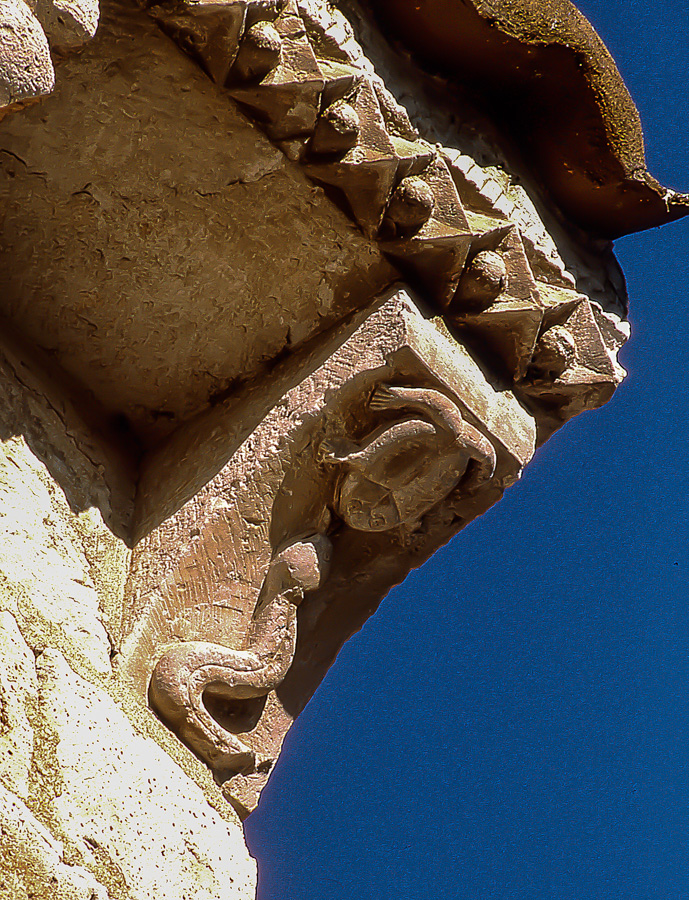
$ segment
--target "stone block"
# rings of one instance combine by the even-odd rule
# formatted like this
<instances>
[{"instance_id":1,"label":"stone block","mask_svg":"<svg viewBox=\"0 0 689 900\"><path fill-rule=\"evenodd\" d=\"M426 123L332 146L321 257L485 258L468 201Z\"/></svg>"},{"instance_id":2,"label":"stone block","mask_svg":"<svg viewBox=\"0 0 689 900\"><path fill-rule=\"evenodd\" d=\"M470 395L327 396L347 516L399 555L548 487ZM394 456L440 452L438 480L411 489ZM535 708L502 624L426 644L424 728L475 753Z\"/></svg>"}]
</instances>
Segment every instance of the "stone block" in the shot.
<instances>
[{"instance_id":1,"label":"stone block","mask_svg":"<svg viewBox=\"0 0 689 900\"><path fill-rule=\"evenodd\" d=\"M121 893L133 900L222 900L252 900L256 867L246 851L240 826L210 807L202 792L155 742L138 734L115 701L103 690L78 677L58 651L48 649L38 659L39 698L38 707L41 725L52 736L51 765L60 785L59 793L43 800L47 813L64 840L77 850L89 868L117 881Z\"/></svg>"}]
</instances>

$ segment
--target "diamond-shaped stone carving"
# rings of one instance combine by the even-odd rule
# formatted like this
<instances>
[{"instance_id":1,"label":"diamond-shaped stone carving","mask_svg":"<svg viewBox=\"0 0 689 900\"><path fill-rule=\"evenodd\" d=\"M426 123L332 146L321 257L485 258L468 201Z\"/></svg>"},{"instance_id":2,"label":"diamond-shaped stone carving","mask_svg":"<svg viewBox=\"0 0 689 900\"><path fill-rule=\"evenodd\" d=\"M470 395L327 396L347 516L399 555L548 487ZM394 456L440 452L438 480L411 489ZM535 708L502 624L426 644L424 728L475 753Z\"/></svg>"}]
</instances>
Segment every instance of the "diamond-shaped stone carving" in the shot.
<instances>
[{"instance_id":1,"label":"diamond-shaped stone carving","mask_svg":"<svg viewBox=\"0 0 689 900\"><path fill-rule=\"evenodd\" d=\"M395 135L389 135L399 162L398 173L399 177L404 178L410 176L420 175L431 163L437 155L435 148L424 140L411 141Z\"/></svg>"},{"instance_id":2,"label":"diamond-shaped stone carving","mask_svg":"<svg viewBox=\"0 0 689 900\"><path fill-rule=\"evenodd\" d=\"M505 374L517 381L523 377L531 360L541 328L545 309L527 259L518 230L510 228L499 228L480 237L472 247L472 254L461 279L449 313L449 320L460 330L481 338L505 366Z\"/></svg>"},{"instance_id":3,"label":"diamond-shaped stone carving","mask_svg":"<svg viewBox=\"0 0 689 900\"><path fill-rule=\"evenodd\" d=\"M617 350L626 337L615 327L611 318L587 298L570 291L554 291L546 299L546 310L543 326L531 363L516 390L529 401L536 404L540 417L539 439L543 440L568 419L584 410L597 408L605 403L626 374L615 358Z\"/></svg>"},{"instance_id":4,"label":"diamond-shaped stone carving","mask_svg":"<svg viewBox=\"0 0 689 900\"><path fill-rule=\"evenodd\" d=\"M421 191L405 190L405 179L397 188L383 226L382 235L385 239L381 245L411 279L421 283L424 294L443 307L447 306L454 295L473 237L454 183L445 163L440 157L436 157L417 175L412 176L419 185L424 184L433 202L428 204L428 214L422 224L420 218L416 223L411 219L412 206L421 204ZM405 165L413 160L408 154L404 159ZM405 205L410 215L404 214ZM403 190L406 196L399 196Z\"/></svg>"},{"instance_id":5,"label":"diamond-shaped stone carving","mask_svg":"<svg viewBox=\"0 0 689 900\"><path fill-rule=\"evenodd\" d=\"M330 60L323 60L319 58L318 64L325 82L322 98L322 105L324 109L338 101L350 97L363 80L363 72L347 64Z\"/></svg>"},{"instance_id":6,"label":"diamond-shaped stone carving","mask_svg":"<svg viewBox=\"0 0 689 900\"><path fill-rule=\"evenodd\" d=\"M324 86L321 97L321 111L310 139L306 135L291 141L289 147L285 141L280 145L290 158L296 161L303 161L306 151L315 159L339 158L355 146L359 138L361 122L358 113L350 101L363 78L363 73L346 64L320 59L316 59L324 81Z\"/></svg>"},{"instance_id":7,"label":"diamond-shaped stone carving","mask_svg":"<svg viewBox=\"0 0 689 900\"><path fill-rule=\"evenodd\" d=\"M325 162L315 159L306 165L306 173L316 181L338 188L344 195L355 219L368 237L374 237L378 232L386 205L394 184L398 166L398 158L391 140L387 133L379 104L372 87L368 81L362 81L356 93L348 102L357 115L359 123L359 133L357 143L342 156Z\"/></svg>"},{"instance_id":8,"label":"diamond-shaped stone carving","mask_svg":"<svg viewBox=\"0 0 689 900\"><path fill-rule=\"evenodd\" d=\"M150 7L149 12L156 19L163 30L168 34L193 58L197 60L215 82L221 85L225 84L238 51L240 38L245 25L248 0L225 0L219 3L212 0L188 0L181 4L163 4Z\"/></svg>"},{"instance_id":9,"label":"diamond-shaped stone carving","mask_svg":"<svg viewBox=\"0 0 689 900\"><path fill-rule=\"evenodd\" d=\"M229 92L238 102L250 108L252 112L264 126L269 137L274 140L286 140L311 133L315 125L325 81L305 32L303 23L294 5L290 1L274 22L274 27L281 40L281 52L279 62L260 82L233 87ZM235 74L239 80L244 73L240 71Z\"/></svg>"}]
</instances>

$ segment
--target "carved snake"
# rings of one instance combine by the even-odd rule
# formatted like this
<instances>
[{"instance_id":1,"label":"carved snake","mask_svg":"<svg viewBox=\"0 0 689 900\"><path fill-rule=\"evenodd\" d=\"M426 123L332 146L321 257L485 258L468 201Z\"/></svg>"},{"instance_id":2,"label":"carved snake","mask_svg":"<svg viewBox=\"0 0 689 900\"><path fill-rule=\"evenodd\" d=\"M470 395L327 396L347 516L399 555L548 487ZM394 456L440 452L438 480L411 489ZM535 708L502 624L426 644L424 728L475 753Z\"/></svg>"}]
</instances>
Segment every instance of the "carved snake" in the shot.
<instances>
[{"instance_id":1,"label":"carved snake","mask_svg":"<svg viewBox=\"0 0 689 900\"><path fill-rule=\"evenodd\" d=\"M212 687L215 695L224 699L239 700L264 696L282 682L293 660L296 641L296 610L306 591L315 589L320 584L329 560L330 542L322 534L293 542L275 556L266 575L251 626L248 650L239 650L204 641L183 642L168 649L155 666L149 688L150 703L164 722L215 771L230 772L252 771L255 767L255 753L235 735L223 728L209 712L204 701L204 691Z\"/></svg>"}]
</instances>

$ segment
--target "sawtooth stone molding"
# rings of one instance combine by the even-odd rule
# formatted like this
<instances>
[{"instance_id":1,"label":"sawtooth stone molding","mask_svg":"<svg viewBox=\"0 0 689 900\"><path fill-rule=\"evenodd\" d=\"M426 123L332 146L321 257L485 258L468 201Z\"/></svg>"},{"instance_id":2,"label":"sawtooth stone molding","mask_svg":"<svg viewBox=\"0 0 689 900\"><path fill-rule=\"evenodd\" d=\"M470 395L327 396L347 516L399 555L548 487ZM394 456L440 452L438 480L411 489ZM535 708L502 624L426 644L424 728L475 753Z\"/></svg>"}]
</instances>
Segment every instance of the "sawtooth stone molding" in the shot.
<instances>
[{"instance_id":1,"label":"sawtooth stone molding","mask_svg":"<svg viewBox=\"0 0 689 900\"><path fill-rule=\"evenodd\" d=\"M625 284L608 238L685 215L688 198L660 187L645 170L638 117L609 55L591 28L566 0L384 2L380 0L167 0L137 5L123 0L8 0L0 5L0 321L0 516L3 544L0 566L0 900L251 900L256 868L244 845L240 822L255 809L288 731L348 639L407 574L503 496L541 445L571 418L608 401L626 374L616 358L629 333ZM542 75L543 94L514 75L527 57ZM533 130L509 117L516 105L538 110ZM566 125L582 138L571 142L549 138L548 121L558 135ZM572 121L561 123L563 93L572 98Z\"/></svg>"}]
</instances>

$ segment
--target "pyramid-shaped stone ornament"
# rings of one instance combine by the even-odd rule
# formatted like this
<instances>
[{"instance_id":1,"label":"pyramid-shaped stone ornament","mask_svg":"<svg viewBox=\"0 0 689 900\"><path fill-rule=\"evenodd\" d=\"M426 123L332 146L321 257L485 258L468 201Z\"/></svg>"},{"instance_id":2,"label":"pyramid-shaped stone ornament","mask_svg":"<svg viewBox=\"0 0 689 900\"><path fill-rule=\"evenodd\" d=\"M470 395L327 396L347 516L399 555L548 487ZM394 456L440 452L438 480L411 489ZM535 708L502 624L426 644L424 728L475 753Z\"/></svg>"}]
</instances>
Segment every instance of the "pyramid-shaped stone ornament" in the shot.
<instances>
[{"instance_id":1,"label":"pyramid-shaped stone ornament","mask_svg":"<svg viewBox=\"0 0 689 900\"><path fill-rule=\"evenodd\" d=\"M259 59L270 59L271 41L264 27L259 34L258 24L247 30L246 40L249 44L246 49L242 43L237 57L237 63L229 77L238 83L230 88L231 96L252 111L257 120L263 124L269 137L277 141L310 135L314 128L320 107L321 97L325 82L295 5L290 0L271 25L280 43L280 53L274 55L275 67L264 75ZM261 57L262 49L266 53Z\"/></svg>"},{"instance_id":2,"label":"pyramid-shaped stone ornament","mask_svg":"<svg viewBox=\"0 0 689 900\"><path fill-rule=\"evenodd\" d=\"M162 28L185 52L199 63L217 84L224 85L236 58L247 15L248 0L225 0L219 3L212 0L187 0L183 3L153 5L148 10Z\"/></svg>"},{"instance_id":3,"label":"pyramid-shaped stone ornament","mask_svg":"<svg viewBox=\"0 0 689 900\"><path fill-rule=\"evenodd\" d=\"M350 101L363 78L363 73L349 65L316 58L324 81L324 86L321 97L321 112L317 120L314 131L310 138L303 137L291 147L286 147L283 143L283 148L289 157L302 162L307 155L315 159L340 158L356 145L359 138L361 124L359 116Z\"/></svg>"},{"instance_id":4,"label":"pyramid-shaped stone ornament","mask_svg":"<svg viewBox=\"0 0 689 900\"><path fill-rule=\"evenodd\" d=\"M512 227L502 227L480 236L473 244L470 259L464 271L448 314L450 322L460 330L479 337L503 363L508 377L518 381L523 377L531 360L541 328L545 310L518 231Z\"/></svg>"},{"instance_id":5,"label":"pyramid-shaped stone ornament","mask_svg":"<svg viewBox=\"0 0 689 900\"><path fill-rule=\"evenodd\" d=\"M391 134L390 138L399 161L398 168L398 178L404 178L411 176L420 175L431 163L437 155L436 149L429 143L421 139L413 141Z\"/></svg>"},{"instance_id":6,"label":"pyramid-shaped stone ornament","mask_svg":"<svg viewBox=\"0 0 689 900\"><path fill-rule=\"evenodd\" d=\"M318 64L325 83L322 95L322 108L325 109L335 102L351 97L364 78L363 72L347 64L330 60L325 60L318 58Z\"/></svg>"},{"instance_id":7,"label":"pyramid-shaped stone ornament","mask_svg":"<svg viewBox=\"0 0 689 900\"><path fill-rule=\"evenodd\" d=\"M382 228L382 247L430 300L442 307L447 307L455 293L473 237L453 180L444 161L436 155L423 170L401 180L392 196ZM397 145L404 154L400 162L407 171L416 169L415 159L421 158L409 154L410 142L404 141L405 146Z\"/></svg>"},{"instance_id":8,"label":"pyramid-shaped stone ornament","mask_svg":"<svg viewBox=\"0 0 689 900\"><path fill-rule=\"evenodd\" d=\"M607 401L625 374L614 357L620 342L616 341L610 324L601 309L587 298L581 296L573 305L570 298L563 301L559 309L555 306L550 306L530 365L524 377L517 387L519 393L548 411L560 424L583 410L597 408Z\"/></svg>"},{"instance_id":9,"label":"pyramid-shaped stone ornament","mask_svg":"<svg viewBox=\"0 0 689 900\"><path fill-rule=\"evenodd\" d=\"M304 167L307 174L318 182L338 188L344 195L353 216L366 235L371 239L377 235L396 178L398 167L398 158L391 140L387 133L377 97L370 83L364 79L347 103L358 123L357 141L342 156L326 159L314 154Z\"/></svg>"}]
</instances>

